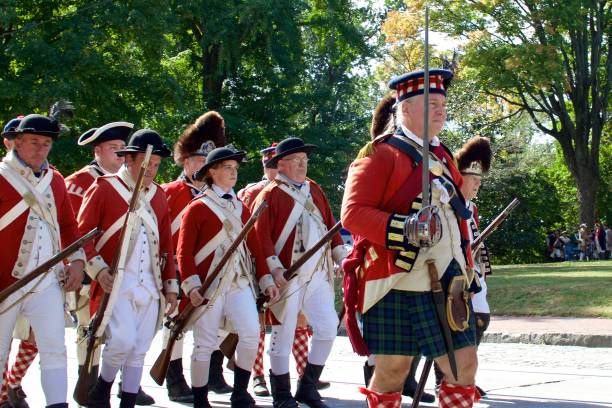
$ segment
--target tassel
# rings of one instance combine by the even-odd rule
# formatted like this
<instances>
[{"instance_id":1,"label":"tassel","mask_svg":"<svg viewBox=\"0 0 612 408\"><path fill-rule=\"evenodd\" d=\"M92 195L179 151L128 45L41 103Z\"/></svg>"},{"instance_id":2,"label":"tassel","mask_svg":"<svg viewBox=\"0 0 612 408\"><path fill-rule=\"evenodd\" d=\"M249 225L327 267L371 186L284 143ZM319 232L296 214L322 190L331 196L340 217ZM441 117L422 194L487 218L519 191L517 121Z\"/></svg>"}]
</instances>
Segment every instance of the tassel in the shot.
<instances>
[{"instance_id":1,"label":"tassel","mask_svg":"<svg viewBox=\"0 0 612 408\"><path fill-rule=\"evenodd\" d=\"M358 153L356 160L364 158L374 153L375 151L374 142L370 141L363 146Z\"/></svg>"}]
</instances>

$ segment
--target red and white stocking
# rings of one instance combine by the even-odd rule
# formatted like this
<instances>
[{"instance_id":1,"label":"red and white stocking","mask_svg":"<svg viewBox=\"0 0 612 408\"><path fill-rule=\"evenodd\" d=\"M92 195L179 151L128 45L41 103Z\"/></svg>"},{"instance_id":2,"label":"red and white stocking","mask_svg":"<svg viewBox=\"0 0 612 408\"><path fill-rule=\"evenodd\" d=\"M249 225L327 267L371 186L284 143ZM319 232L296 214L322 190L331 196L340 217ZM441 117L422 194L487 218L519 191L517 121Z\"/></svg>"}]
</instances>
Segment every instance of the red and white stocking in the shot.
<instances>
[{"instance_id":1,"label":"red and white stocking","mask_svg":"<svg viewBox=\"0 0 612 408\"><path fill-rule=\"evenodd\" d=\"M292 349L292 353L295 359L296 363L296 368L299 378L303 375L305 367L308 361L308 351L309 331L308 327L297 327L295 333L293 345Z\"/></svg>"},{"instance_id":2,"label":"red and white stocking","mask_svg":"<svg viewBox=\"0 0 612 408\"><path fill-rule=\"evenodd\" d=\"M480 397L475 385L465 386L451 384L444 381L441 384L439 394L439 408L469 408L473 407L474 402L478 401Z\"/></svg>"},{"instance_id":3,"label":"red and white stocking","mask_svg":"<svg viewBox=\"0 0 612 408\"><path fill-rule=\"evenodd\" d=\"M254 378L264 376L264 363L263 359L264 355L265 337L265 331L261 330L260 333L258 349L256 357L253 366L252 375Z\"/></svg>"},{"instance_id":4,"label":"red and white stocking","mask_svg":"<svg viewBox=\"0 0 612 408\"><path fill-rule=\"evenodd\" d=\"M12 389L20 386L22 379L38 353L38 350L35 344L31 343L26 340L21 340L16 359L8 375L8 384Z\"/></svg>"},{"instance_id":5,"label":"red and white stocking","mask_svg":"<svg viewBox=\"0 0 612 408\"><path fill-rule=\"evenodd\" d=\"M401 392L383 393L379 393L369 389L363 387L359 387L359 392L365 395L369 408L401 408Z\"/></svg>"},{"instance_id":6,"label":"red and white stocking","mask_svg":"<svg viewBox=\"0 0 612 408\"><path fill-rule=\"evenodd\" d=\"M2 383L0 391L0 404L4 403L8 401L8 358L5 364L3 377L2 379Z\"/></svg>"}]
</instances>

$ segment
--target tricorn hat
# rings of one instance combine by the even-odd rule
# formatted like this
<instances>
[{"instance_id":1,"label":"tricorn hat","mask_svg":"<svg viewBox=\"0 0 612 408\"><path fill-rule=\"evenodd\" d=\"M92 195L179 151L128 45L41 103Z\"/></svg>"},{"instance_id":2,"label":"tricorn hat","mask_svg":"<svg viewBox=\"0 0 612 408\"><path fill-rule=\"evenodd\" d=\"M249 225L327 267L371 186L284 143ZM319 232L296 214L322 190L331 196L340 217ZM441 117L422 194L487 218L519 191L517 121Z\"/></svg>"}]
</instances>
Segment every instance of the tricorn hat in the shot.
<instances>
[{"instance_id":1,"label":"tricorn hat","mask_svg":"<svg viewBox=\"0 0 612 408\"><path fill-rule=\"evenodd\" d=\"M312 144L305 144L302 139L295 137L284 139L284 140L278 143L276 147L276 153L265 165L265 167L270 168L276 168L279 160L286 156L291 154L300 152L304 152L308 154L318 147Z\"/></svg>"},{"instance_id":2,"label":"tricorn hat","mask_svg":"<svg viewBox=\"0 0 612 408\"><path fill-rule=\"evenodd\" d=\"M204 179L210 168L216 164L228 160L234 160L241 163L246 156L246 152L241 150L237 150L233 148L230 144L229 146L217 148L211 151L207 156L207 160L205 165L193 175L194 180L200 181Z\"/></svg>"},{"instance_id":3,"label":"tricorn hat","mask_svg":"<svg viewBox=\"0 0 612 408\"><path fill-rule=\"evenodd\" d=\"M182 165L183 161L190 156L205 156L209 153L204 148L206 142L211 141L215 147L220 147L225 146L226 142L223 117L217 111L209 111L202 115L192 124L187 127L174 145L174 157L175 161L178 165Z\"/></svg>"},{"instance_id":4,"label":"tricorn hat","mask_svg":"<svg viewBox=\"0 0 612 408\"><path fill-rule=\"evenodd\" d=\"M396 98L398 103L404 100L424 93L424 79L425 75L423 69L398 76L393 77L388 84L389 88L397 92ZM448 88L453 77L453 73L449 70L443 69L431 69L429 72L429 92L445 95Z\"/></svg>"},{"instance_id":5,"label":"tricorn hat","mask_svg":"<svg viewBox=\"0 0 612 408\"><path fill-rule=\"evenodd\" d=\"M78 140L78 145L82 146L90 144L90 145L95 146L101 143L112 140L121 140L125 142L128 138L134 126L134 124L127 122L111 122L99 128L93 128L88 130L81 135Z\"/></svg>"},{"instance_id":6,"label":"tricorn hat","mask_svg":"<svg viewBox=\"0 0 612 408\"><path fill-rule=\"evenodd\" d=\"M8 121L5 125L2 132L2 137L7 138L5 139L10 139L15 138L13 134L20 123L24 116L22 115L21 115Z\"/></svg>"},{"instance_id":7,"label":"tricorn hat","mask_svg":"<svg viewBox=\"0 0 612 408\"><path fill-rule=\"evenodd\" d=\"M133 133L125 149L116 151L117 156L123 156L127 153L142 153L146 152L147 145L152 145L153 149L152 154L164 157L169 157L172 153L168 147L166 146L161 137L156 131L149 129L141 129Z\"/></svg>"},{"instance_id":8,"label":"tricorn hat","mask_svg":"<svg viewBox=\"0 0 612 408\"><path fill-rule=\"evenodd\" d=\"M468 140L463 146L455 155L458 164L458 168L461 173L481 176L489 170L493 153L491 147L490 140L485 137L476 136Z\"/></svg>"}]
</instances>

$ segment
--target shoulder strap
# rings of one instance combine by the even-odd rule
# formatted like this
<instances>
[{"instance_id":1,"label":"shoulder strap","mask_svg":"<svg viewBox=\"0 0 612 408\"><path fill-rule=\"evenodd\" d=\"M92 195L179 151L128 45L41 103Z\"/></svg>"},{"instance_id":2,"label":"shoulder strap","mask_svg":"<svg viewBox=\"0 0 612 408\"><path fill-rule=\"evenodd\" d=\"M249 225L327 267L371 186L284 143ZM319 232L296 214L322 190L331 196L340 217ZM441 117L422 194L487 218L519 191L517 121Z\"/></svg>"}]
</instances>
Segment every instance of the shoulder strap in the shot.
<instances>
[{"instance_id":1,"label":"shoulder strap","mask_svg":"<svg viewBox=\"0 0 612 408\"><path fill-rule=\"evenodd\" d=\"M422 156L420 152L416 148L406 141L394 135L384 140L384 142L396 148L409 156L413 161L416 167L422 160Z\"/></svg>"}]
</instances>

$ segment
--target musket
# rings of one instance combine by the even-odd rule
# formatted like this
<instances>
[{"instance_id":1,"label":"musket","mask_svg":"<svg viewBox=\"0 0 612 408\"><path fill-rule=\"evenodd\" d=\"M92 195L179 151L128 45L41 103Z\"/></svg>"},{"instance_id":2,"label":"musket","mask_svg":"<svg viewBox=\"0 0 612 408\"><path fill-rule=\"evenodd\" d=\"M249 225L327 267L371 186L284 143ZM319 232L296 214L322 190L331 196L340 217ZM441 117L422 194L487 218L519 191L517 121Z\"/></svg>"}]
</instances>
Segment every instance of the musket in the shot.
<instances>
[{"instance_id":1,"label":"musket","mask_svg":"<svg viewBox=\"0 0 612 408\"><path fill-rule=\"evenodd\" d=\"M494 232L509 215L513 210L521 202L515 197L502 212L487 226L477 238L475 238L471 245L471 249L474 251Z\"/></svg>"},{"instance_id":2,"label":"musket","mask_svg":"<svg viewBox=\"0 0 612 408\"><path fill-rule=\"evenodd\" d=\"M70 256L81 248L86 243L100 234L102 230L95 228L81 237L40 265L38 266L16 282L6 288L0 292L0 303L4 302L9 296L26 285L52 268L57 264Z\"/></svg>"},{"instance_id":3,"label":"musket","mask_svg":"<svg viewBox=\"0 0 612 408\"><path fill-rule=\"evenodd\" d=\"M110 294L105 292L103 296L100 304L88 327L86 339L87 343L85 364L83 368L80 372L73 396L75 400L78 404L83 406L87 405L89 391L92 386L91 370L93 362L93 356L95 351L98 346L103 333L98 333L107 310ZM131 198L126 216L119 237L119 243L109 273L112 276L116 275L117 271L125 265L127 254L127 247L132 228L138 217L136 211L138 207L140 194L143 186L145 174L152 154L153 146L147 145L144 159L141 165L136 183Z\"/></svg>"},{"instance_id":4,"label":"musket","mask_svg":"<svg viewBox=\"0 0 612 408\"><path fill-rule=\"evenodd\" d=\"M324 235L283 273L283 277L287 282L296 276L300 267L322 248L327 242L331 240L336 233L340 230L342 226L339 220L331 229L327 231L325 235ZM265 306L270 299L267 295L262 294L257 301L258 310Z\"/></svg>"},{"instance_id":5,"label":"musket","mask_svg":"<svg viewBox=\"0 0 612 408\"><path fill-rule=\"evenodd\" d=\"M194 307L189 300L185 307L170 323L167 327L171 330L166 347L161 352L150 370L150 374L154 381L159 385L163 385L170 361L174 345L183 333L197 307ZM202 297L206 292L231 258L236 250L244 240L253 227L261 212L267 207L267 203L264 199L258 206L240 232L234 241L225 252L217 265L207 277L198 291Z\"/></svg>"}]
</instances>

